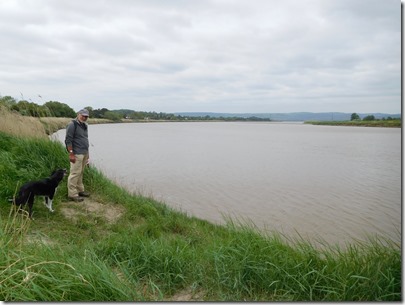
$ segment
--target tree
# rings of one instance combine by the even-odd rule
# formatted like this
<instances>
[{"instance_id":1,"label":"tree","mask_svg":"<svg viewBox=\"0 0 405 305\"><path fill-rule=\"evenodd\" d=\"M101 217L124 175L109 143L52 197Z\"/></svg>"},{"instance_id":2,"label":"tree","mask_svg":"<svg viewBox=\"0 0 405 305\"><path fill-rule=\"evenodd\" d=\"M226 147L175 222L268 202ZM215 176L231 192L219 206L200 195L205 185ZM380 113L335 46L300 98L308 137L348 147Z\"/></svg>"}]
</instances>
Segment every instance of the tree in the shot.
<instances>
[{"instance_id":1,"label":"tree","mask_svg":"<svg viewBox=\"0 0 405 305\"><path fill-rule=\"evenodd\" d=\"M45 117L50 116L50 112L48 108L45 106L41 106L36 104L36 103L25 101L27 100L21 100L16 104L12 105L11 110L14 110L25 116L40 117Z\"/></svg>"},{"instance_id":2,"label":"tree","mask_svg":"<svg viewBox=\"0 0 405 305\"><path fill-rule=\"evenodd\" d=\"M92 114L93 118L103 118L106 116L104 116L107 111L110 111L106 108L101 108L103 109L93 109Z\"/></svg>"},{"instance_id":3,"label":"tree","mask_svg":"<svg viewBox=\"0 0 405 305\"><path fill-rule=\"evenodd\" d=\"M104 118L107 119L114 121L120 121L122 117L119 113L111 111L106 111L104 114Z\"/></svg>"},{"instance_id":4,"label":"tree","mask_svg":"<svg viewBox=\"0 0 405 305\"><path fill-rule=\"evenodd\" d=\"M76 116L76 114L74 110L69 106L66 104L55 101L50 101L44 104L49 110L52 116L59 117L70 117L72 118Z\"/></svg>"},{"instance_id":5,"label":"tree","mask_svg":"<svg viewBox=\"0 0 405 305\"><path fill-rule=\"evenodd\" d=\"M9 96L5 96L0 98L0 105L3 105L8 108L6 109L11 109L11 107L17 103L15 99L13 97Z\"/></svg>"},{"instance_id":6,"label":"tree","mask_svg":"<svg viewBox=\"0 0 405 305\"><path fill-rule=\"evenodd\" d=\"M365 117L364 116L363 121L371 121L375 120L375 119L374 115L369 115Z\"/></svg>"},{"instance_id":7,"label":"tree","mask_svg":"<svg viewBox=\"0 0 405 305\"><path fill-rule=\"evenodd\" d=\"M360 116L356 113L352 113L351 117L351 121L356 120L360 120Z\"/></svg>"}]
</instances>

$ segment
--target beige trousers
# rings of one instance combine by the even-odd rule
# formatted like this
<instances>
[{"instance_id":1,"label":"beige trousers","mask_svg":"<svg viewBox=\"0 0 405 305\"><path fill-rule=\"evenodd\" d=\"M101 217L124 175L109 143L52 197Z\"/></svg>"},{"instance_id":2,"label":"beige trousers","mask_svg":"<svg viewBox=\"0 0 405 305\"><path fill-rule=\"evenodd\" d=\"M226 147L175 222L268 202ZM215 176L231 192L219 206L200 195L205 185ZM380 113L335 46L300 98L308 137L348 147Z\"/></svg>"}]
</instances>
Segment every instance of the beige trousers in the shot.
<instances>
[{"instance_id":1,"label":"beige trousers","mask_svg":"<svg viewBox=\"0 0 405 305\"><path fill-rule=\"evenodd\" d=\"M74 156L77 158L75 163L70 162L70 173L68 179L68 196L70 197L74 197L79 196L79 192L84 192L83 177L84 169L86 165L89 155L90 154L78 154Z\"/></svg>"}]
</instances>

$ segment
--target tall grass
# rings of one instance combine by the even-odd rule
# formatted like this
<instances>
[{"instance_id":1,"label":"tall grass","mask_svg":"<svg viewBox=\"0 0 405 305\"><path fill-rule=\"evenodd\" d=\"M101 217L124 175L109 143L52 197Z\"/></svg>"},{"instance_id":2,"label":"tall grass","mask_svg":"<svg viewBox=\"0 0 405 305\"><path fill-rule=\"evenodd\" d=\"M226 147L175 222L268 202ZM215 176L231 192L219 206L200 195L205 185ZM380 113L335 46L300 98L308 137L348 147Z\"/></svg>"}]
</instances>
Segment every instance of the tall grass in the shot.
<instances>
[{"instance_id":1,"label":"tall grass","mask_svg":"<svg viewBox=\"0 0 405 305\"><path fill-rule=\"evenodd\" d=\"M253 227L229 221L227 225L221 226L180 213L155 200L132 194L117 186L107 179L95 168L86 168L85 177L86 189L92 192L91 199L100 203L119 206L125 210L119 221L112 223L93 213L88 212L75 220L66 218L61 211L62 206L69 206L65 180L60 186L54 201L55 213L50 213L38 198L34 207L34 221L28 220L26 213L16 213L7 201L24 181L48 176L53 168L69 166L65 148L60 143L40 138L16 137L0 132L0 241L0 299L8 301L148 301L184 299L189 300L244 301L398 301L402 299L401 288L401 258L400 247L388 241L371 240L367 243L348 244L343 250L333 245L319 249L304 240L292 241L275 232L270 235L262 235Z\"/></svg>"},{"instance_id":2,"label":"tall grass","mask_svg":"<svg viewBox=\"0 0 405 305\"><path fill-rule=\"evenodd\" d=\"M24 244L24 234L27 235L30 222L25 213L20 214L12 212L5 223L1 222L0 245L2 252L0 259L0 299L8 301L96 301L100 300L111 301L127 301L141 298L118 278L111 268L106 265L90 252L84 252L84 258L82 251L75 253L66 253L62 249L41 244Z\"/></svg>"},{"instance_id":3,"label":"tall grass","mask_svg":"<svg viewBox=\"0 0 405 305\"><path fill-rule=\"evenodd\" d=\"M0 106L0 131L4 132L11 135L22 137L27 137L44 138L60 129L65 128L72 118L67 118L45 117L40 118L20 115L18 112L10 112L7 108ZM88 123L93 124L112 123L112 120L102 119L89 118Z\"/></svg>"},{"instance_id":4,"label":"tall grass","mask_svg":"<svg viewBox=\"0 0 405 305\"><path fill-rule=\"evenodd\" d=\"M46 136L45 129L43 125L39 122L38 118L23 116L18 113L9 111L4 107L0 106L0 131L2 131L15 136L23 136L45 138Z\"/></svg>"},{"instance_id":5,"label":"tall grass","mask_svg":"<svg viewBox=\"0 0 405 305\"><path fill-rule=\"evenodd\" d=\"M66 153L61 148L61 144L49 141L47 138L41 138L34 140L27 138L17 138L0 132L0 169L1 183L0 194L1 198L11 198L18 187L30 180L36 180L40 178L48 177L53 170L59 168L68 168L69 164L66 158Z\"/></svg>"}]
</instances>

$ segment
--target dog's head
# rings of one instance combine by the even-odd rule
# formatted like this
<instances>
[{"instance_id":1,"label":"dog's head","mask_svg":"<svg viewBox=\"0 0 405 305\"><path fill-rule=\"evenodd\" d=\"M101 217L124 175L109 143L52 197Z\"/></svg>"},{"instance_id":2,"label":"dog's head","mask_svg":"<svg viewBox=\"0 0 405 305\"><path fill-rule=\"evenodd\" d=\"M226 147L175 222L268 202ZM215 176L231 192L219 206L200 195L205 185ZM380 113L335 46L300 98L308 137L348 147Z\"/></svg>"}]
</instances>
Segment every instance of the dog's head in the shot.
<instances>
[{"instance_id":1,"label":"dog's head","mask_svg":"<svg viewBox=\"0 0 405 305\"><path fill-rule=\"evenodd\" d=\"M58 180L62 180L64 176L68 175L67 174L67 170L65 169L58 169L54 171L53 171L51 175L52 177L56 177Z\"/></svg>"}]
</instances>

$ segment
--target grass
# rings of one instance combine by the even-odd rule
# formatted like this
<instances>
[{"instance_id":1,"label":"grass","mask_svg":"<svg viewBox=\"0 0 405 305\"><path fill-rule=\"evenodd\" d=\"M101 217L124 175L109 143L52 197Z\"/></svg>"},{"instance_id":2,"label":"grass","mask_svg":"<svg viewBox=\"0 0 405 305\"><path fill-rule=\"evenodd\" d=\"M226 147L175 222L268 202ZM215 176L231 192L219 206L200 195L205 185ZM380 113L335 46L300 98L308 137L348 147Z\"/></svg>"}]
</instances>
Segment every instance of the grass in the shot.
<instances>
[{"instance_id":1,"label":"grass","mask_svg":"<svg viewBox=\"0 0 405 305\"><path fill-rule=\"evenodd\" d=\"M16 136L37 137L44 138L46 137L45 128L37 118L29 117L25 117L17 113L8 111L5 107L0 107L0 130L9 134Z\"/></svg>"},{"instance_id":2,"label":"grass","mask_svg":"<svg viewBox=\"0 0 405 305\"><path fill-rule=\"evenodd\" d=\"M342 126L349 126L368 127L401 127L402 125L402 121L400 120L382 120L366 121L362 121L355 120L351 121L306 121L305 124L320 125Z\"/></svg>"},{"instance_id":3,"label":"grass","mask_svg":"<svg viewBox=\"0 0 405 305\"><path fill-rule=\"evenodd\" d=\"M344 250L332 245L319 249L304 240L292 240L275 232L270 235L262 235L252 226L229 221L225 226L216 225L173 210L164 204L148 198L132 194L114 184L95 168L86 169L85 186L92 194L91 198L101 206L116 207L124 210L118 221L110 222L102 215L66 201L67 192L65 180L59 187L54 203L55 213L50 213L38 198L34 206L34 221L28 220L26 213L17 213L7 201L24 181L49 176L51 170L58 167L68 168L68 159L63 146L46 138L30 137L17 137L0 131L0 250L0 300L11 301L158 301L164 300L247 301L398 301L402 299L401 288L401 257L400 246L386 240L382 241L372 239L367 243L349 244ZM76 217L70 219L62 211L67 208L74 209Z\"/></svg>"},{"instance_id":4,"label":"grass","mask_svg":"<svg viewBox=\"0 0 405 305\"><path fill-rule=\"evenodd\" d=\"M67 118L45 117L39 118L27 116L23 116L16 112L12 112L8 110L4 107L0 106L0 130L8 134L20 137L27 137L44 138L60 129L65 128L72 118ZM102 119L89 118L88 123L91 124L112 123L112 120Z\"/></svg>"}]
</instances>

